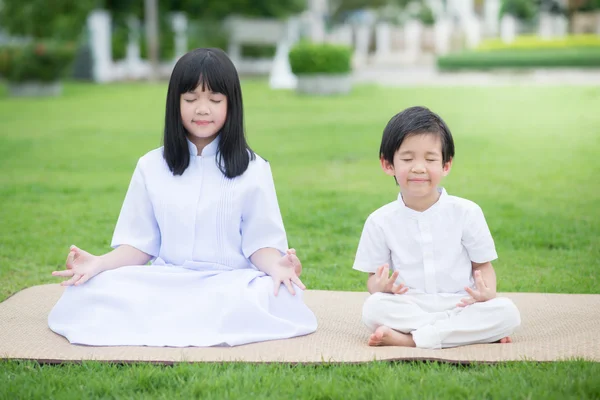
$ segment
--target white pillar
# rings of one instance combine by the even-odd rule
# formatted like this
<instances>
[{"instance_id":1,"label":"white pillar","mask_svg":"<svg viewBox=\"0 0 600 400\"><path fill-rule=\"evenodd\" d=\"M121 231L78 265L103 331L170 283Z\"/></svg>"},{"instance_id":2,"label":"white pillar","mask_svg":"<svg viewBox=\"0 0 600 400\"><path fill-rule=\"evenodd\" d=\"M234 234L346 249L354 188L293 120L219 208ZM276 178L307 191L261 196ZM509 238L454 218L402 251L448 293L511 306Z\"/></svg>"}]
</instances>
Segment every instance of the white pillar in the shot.
<instances>
[{"instance_id":1,"label":"white pillar","mask_svg":"<svg viewBox=\"0 0 600 400\"><path fill-rule=\"evenodd\" d=\"M554 36L559 37L563 37L567 35L568 26L568 22L567 18L563 15L556 15L554 16L553 17L553 32ZM600 29L600 18L598 19L599 23L599 27L598 28ZM600 34L600 30L597 32Z\"/></svg>"},{"instance_id":2,"label":"white pillar","mask_svg":"<svg viewBox=\"0 0 600 400\"><path fill-rule=\"evenodd\" d=\"M437 19L434 26L435 50L436 54L441 55L447 54L450 49L450 39L452 28L451 21L445 18Z\"/></svg>"},{"instance_id":3,"label":"white pillar","mask_svg":"<svg viewBox=\"0 0 600 400\"><path fill-rule=\"evenodd\" d=\"M466 39L466 44L468 48L472 49L477 47L481 41L481 25L478 18L474 16L471 16L464 21L464 28Z\"/></svg>"},{"instance_id":4,"label":"white pillar","mask_svg":"<svg viewBox=\"0 0 600 400\"><path fill-rule=\"evenodd\" d=\"M554 31L553 27L554 23L553 17L550 13L546 12L540 12L539 17L538 34L542 39L547 40L551 39L553 37Z\"/></svg>"},{"instance_id":5,"label":"white pillar","mask_svg":"<svg viewBox=\"0 0 600 400\"><path fill-rule=\"evenodd\" d=\"M310 38L313 42L318 43L322 43L325 39L325 28L324 17L327 11L327 0L309 0L308 5L309 15L308 19L309 19Z\"/></svg>"},{"instance_id":6,"label":"white pillar","mask_svg":"<svg viewBox=\"0 0 600 400\"><path fill-rule=\"evenodd\" d=\"M93 73L94 81L99 82L106 82L112 80L112 71L113 65L112 56L111 33L111 18L109 12L102 10L94 10L89 15L87 21L90 34L90 41L93 64Z\"/></svg>"},{"instance_id":7,"label":"white pillar","mask_svg":"<svg viewBox=\"0 0 600 400\"><path fill-rule=\"evenodd\" d=\"M484 14L485 32L490 35L497 36L499 32L499 15L501 4L500 0L486 0L484 4Z\"/></svg>"},{"instance_id":8,"label":"white pillar","mask_svg":"<svg viewBox=\"0 0 600 400\"><path fill-rule=\"evenodd\" d=\"M187 34L187 19L185 14L181 12L176 12L171 15L171 22L172 28L175 34L175 59L178 59L182 56L188 51Z\"/></svg>"},{"instance_id":9,"label":"white pillar","mask_svg":"<svg viewBox=\"0 0 600 400\"><path fill-rule=\"evenodd\" d=\"M127 19L128 33L128 41L126 51L126 57L125 61L126 75L131 78L136 79L141 78L145 73L144 63L141 58L140 41L140 32L141 26L139 20L134 15L130 15Z\"/></svg>"},{"instance_id":10,"label":"white pillar","mask_svg":"<svg viewBox=\"0 0 600 400\"><path fill-rule=\"evenodd\" d=\"M516 24L516 19L512 15L506 14L502 17L500 25L502 42L507 43L511 43L515 40L517 27Z\"/></svg>"},{"instance_id":11,"label":"white pillar","mask_svg":"<svg viewBox=\"0 0 600 400\"><path fill-rule=\"evenodd\" d=\"M391 31L390 27L388 23L383 22L377 24L375 28L376 50L376 58L379 60L386 60L390 57L391 51Z\"/></svg>"},{"instance_id":12,"label":"white pillar","mask_svg":"<svg viewBox=\"0 0 600 400\"><path fill-rule=\"evenodd\" d=\"M406 55L409 62L416 62L421 54L421 41L422 37L423 27L420 21L416 20L410 20L404 25Z\"/></svg>"},{"instance_id":13,"label":"white pillar","mask_svg":"<svg viewBox=\"0 0 600 400\"><path fill-rule=\"evenodd\" d=\"M300 34L300 27L299 20L295 18L290 18L286 26L286 33L277 45L276 53L273 62L269 80L270 87L273 89L295 89L297 85L297 77L292 73L289 58L289 52L291 47L299 40Z\"/></svg>"},{"instance_id":14,"label":"white pillar","mask_svg":"<svg viewBox=\"0 0 600 400\"><path fill-rule=\"evenodd\" d=\"M354 62L359 65L364 65L367 60L369 50L370 36L370 26L366 25L358 25L356 28L356 43L354 57Z\"/></svg>"}]
</instances>

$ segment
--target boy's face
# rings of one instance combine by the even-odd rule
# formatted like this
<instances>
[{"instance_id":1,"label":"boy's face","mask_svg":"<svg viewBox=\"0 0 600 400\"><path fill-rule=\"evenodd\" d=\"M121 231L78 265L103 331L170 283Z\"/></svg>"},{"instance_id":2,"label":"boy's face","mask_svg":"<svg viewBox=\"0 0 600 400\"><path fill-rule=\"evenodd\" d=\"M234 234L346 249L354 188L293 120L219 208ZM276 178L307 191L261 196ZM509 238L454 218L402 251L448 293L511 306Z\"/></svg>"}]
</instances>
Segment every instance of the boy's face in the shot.
<instances>
[{"instance_id":1,"label":"boy's face","mask_svg":"<svg viewBox=\"0 0 600 400\"><path fill-rule=\"evenodd\" d=\"M450 171L452 160L445 164L443 163L441 139L437 135L425 133L413 135L405 138L400 147L394 155L393 165L382 158L381 163L384 172L390 176L394 176L400 188L404 201L420 201L435 197L437 202L437 188L440 182Z\"/></svg>"}]
</instances>

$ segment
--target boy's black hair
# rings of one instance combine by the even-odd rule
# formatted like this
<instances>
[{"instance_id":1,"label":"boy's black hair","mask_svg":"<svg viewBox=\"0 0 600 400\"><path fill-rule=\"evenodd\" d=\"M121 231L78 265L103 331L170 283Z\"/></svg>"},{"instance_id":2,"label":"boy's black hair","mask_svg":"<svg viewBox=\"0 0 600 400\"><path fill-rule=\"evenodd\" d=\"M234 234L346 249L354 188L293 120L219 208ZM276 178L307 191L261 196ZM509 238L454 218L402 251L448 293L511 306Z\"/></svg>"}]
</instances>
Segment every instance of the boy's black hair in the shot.
<instances>
[{"instance_id":1,"label":"boy's black hair","mask_svg":"<svg viewBox=\"0 0 600 400\"><path fill-rule=\"evenodd\" d=\"M417 106L408 108L391 118L384 130L380 150L380 157L393 165L393 161L395 153L399 149L405 138L415 135L424 134L434 134L440 137L442 145L442 160L444 165L454 158L454 142L451 133L449 129L441 117L431 111L427 108Z\"/></svg>"},{"instance_id":2,"label":"boy's black hair","mask_svg":"<svg viewBox=\"0 0 600 400\"><path fill-rule=\"evenodd\" d=\"M198 86L225 95L227 99L227 113L226 120L219 133L220 139L218 146L217 159L219 167L225 176L233 178L244 173L249 165L250 160L255 158L255 154L248 145L245 137L242 94L239 77L234 65L223 50L215 48L199 48L189 52L178 60L171 75L167 95L164 134L163 138L164 150L164 157L173 175L182 175L189 165L190 156L187 138L188 133L182 123L180 107L180 96L184 93L195 90Z\"/></svg>"}]
</instances>

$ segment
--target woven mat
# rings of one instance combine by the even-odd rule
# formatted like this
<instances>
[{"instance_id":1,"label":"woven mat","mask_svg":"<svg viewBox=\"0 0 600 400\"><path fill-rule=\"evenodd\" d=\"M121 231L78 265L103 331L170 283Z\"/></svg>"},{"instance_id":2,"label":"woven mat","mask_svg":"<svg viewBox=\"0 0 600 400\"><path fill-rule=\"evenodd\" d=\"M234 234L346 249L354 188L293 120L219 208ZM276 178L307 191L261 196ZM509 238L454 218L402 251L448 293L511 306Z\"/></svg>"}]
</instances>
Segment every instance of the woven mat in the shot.
<instances>
[{"instance_id":1,"label":"woven mat","mask_svg":"<svg viewBox=\"0 0 600 400\"><path fill-rule=\"evenodd\" d=\"M257 362L323 363L329 362L356 363L377 360L434 360L459 363L522 360L551 361L579 358L600 362L600 295L517 293L505 293L501 294L512 299L521 311L522 325L512 336L514 343L477 345L438 350L391 347L372 348L366 345L369 333L360 320L362 304L368 293L361 292L309 291L305 292L305 301L318 317L319 327L316 333L303 337L247 345L229 348L178 348L121 346L117 347L97 347L72 345L64 338L50 331L47 325L47 315L64 290L60 285L52 284L28 288L0 303L0 359L31 359L43 362L57 362L91 360L121 362L136 362L141 361L162 363L234 361Z\"/></svg>"}]
</instances>

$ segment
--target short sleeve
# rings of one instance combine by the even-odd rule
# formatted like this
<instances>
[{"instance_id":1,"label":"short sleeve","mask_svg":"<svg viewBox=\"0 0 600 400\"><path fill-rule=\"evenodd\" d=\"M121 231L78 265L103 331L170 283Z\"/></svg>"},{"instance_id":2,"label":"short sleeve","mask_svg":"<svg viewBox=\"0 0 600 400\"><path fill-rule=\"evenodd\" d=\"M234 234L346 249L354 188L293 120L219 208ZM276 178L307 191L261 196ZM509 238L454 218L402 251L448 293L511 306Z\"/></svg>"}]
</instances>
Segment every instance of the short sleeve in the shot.
<instances>
[{"instance_id":1,"label":"short sleeve","mask_svg":"<svg viewBox=\"0 0 600 400\"><path fill-rule=\"evenodd\" d=\"M476 205L468 210L462 237L462 244L466 249L471 261L477 263L483 263L495 260L498 257L495 249L495 245L483 213L480 207Z\"/></svg>"},{"instance_id":2,"label":"short sleeve","mask_svg":"<svg viewBox=\"0 0 600 400\"><path fill-rule=\"evenodd\" d=\"M354 263L353 268L360 271L371 273L375 273L378 267L386 263L391 266L391 252L386 242L384 233L382 229L374 220L371 215L365 223L358 247Z\"/></svg>"},{"instance_id":3,"label":"short sleeve","mask_svg":"<svg viewBox=\"0 0 600 400\"><path fill-rule=\"evenodd\" d=\"M116 226L113 236L111 246L115 248L121 245L129 245L155 258L159 253L161 241L160 233L151 202L147 191L146 182L140 163L138 162L130 183Z\"/></svg>"},{"instance_id":4,"label":"short sleeve","mask_svg":"<svg viewBox=\"0 0 600 400\"><path fill-rule=\"evenodd\" d=\"M258 171L252 171L254 175L252 185L248 193L247 198L243 199L241 228L242 240L242 251L245 257L250 258L251 255L261 248L274 248L278 250L283 254L286 252L288 244L284 227L277 199L273 178L269 163L258 158L255 162L260 164L255 167Z\"/></svg>"}]
</instances>

